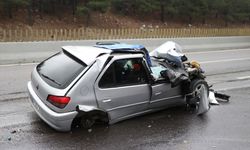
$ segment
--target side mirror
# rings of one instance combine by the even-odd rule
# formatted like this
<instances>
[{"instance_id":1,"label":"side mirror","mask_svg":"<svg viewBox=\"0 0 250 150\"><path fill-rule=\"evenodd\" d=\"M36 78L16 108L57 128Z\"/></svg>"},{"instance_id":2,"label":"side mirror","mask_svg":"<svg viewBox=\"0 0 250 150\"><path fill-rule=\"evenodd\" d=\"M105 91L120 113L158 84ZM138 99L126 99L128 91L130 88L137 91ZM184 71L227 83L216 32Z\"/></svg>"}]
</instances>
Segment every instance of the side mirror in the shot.
<instances>
[{"instance_id":1,"label":"side mirror","mask_svg":"<svg viewBox=\"0 0 250 150\"><path fill-rule=\"evenodd\" d=\"M184 54L181 58L182 62L184 62L188 60L188 59Z\"/></svg>"}]
</instances>

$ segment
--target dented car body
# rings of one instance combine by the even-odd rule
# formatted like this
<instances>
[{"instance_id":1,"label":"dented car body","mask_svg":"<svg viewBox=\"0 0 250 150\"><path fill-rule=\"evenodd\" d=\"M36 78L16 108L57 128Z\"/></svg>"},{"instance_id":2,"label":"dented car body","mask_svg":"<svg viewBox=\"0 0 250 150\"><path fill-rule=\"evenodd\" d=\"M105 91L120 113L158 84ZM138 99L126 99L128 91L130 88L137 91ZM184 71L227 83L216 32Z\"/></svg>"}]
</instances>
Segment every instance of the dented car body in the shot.
<instances>
[{"instance_id":1,"label":"dented car body","mask_svg":"<svg viewBox=\"0 0 250 150\"><path fill-rule=\"evenodd\" d=\"M80 124L87 128L93 125L94 121L99 120L112 124L125 119L174 106L196 103L199 100L192 102L191 98L186 98L195 94L195 90L199 90L199 86L203 85L202 89L208 91L208 86L204 79L200 77L192 77L192 79L173 86L170 81L163 76L164 70L168 70L169 65L165 65L155 57L150 59L145 47L138 45L132 45L116 43L97 43L97 45L92 47L80 46L66 46L62 47L62 51L45 60L34 68L31 77L31 81L28 82L28 90L31 102L33 107L37 113L45 122L58 131L69 131L74 123ZM192 90L188 89L191 85ZM190 83L195 80L194 84Z\"/></svg>"}]
</instances>

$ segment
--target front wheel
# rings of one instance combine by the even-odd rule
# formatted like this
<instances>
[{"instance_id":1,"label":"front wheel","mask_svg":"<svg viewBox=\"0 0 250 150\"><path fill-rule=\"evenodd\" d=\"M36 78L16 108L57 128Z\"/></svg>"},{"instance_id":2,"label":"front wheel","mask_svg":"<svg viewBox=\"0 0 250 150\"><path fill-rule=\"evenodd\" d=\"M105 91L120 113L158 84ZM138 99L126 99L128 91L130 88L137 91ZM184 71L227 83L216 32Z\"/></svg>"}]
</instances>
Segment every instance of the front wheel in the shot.
<instances>
[{"instance_id":1,"label":"front wheel","mask_svg":"<svg viewBox=\"0 0 250 150\"><path fill-rule=\"evenodd\" d=\"M194 79L196 80L192 80L189 87L189 93L192 93L188 96L187 97L187 103L188 105L191 109L192 110L196 112L198 112L200 102L201 98L201 94L205 94L203 93L202 92L202 88L203 86L206 94L204 95L208 96L206 98L207 101L209 100L207 99L209 95L209 87L206 81L202 79ZM210 107L209 102L207 102L209 108Z\"/></svg>"},{"instance_id":2,"label":"front wheel","mask_svg":"<svg viewBox=\"0 0 250 150\"><path fill-rule=\"evenodd\" d=\"M207 94L208 97L209 91L209 87L206 81L202 79L196 79L191 81L189 90L191 91L189 92L194 94L194 96L198 96L198 95L200 92L202 86L204 86L205 90Z\"/></svg>"}]
</instances>

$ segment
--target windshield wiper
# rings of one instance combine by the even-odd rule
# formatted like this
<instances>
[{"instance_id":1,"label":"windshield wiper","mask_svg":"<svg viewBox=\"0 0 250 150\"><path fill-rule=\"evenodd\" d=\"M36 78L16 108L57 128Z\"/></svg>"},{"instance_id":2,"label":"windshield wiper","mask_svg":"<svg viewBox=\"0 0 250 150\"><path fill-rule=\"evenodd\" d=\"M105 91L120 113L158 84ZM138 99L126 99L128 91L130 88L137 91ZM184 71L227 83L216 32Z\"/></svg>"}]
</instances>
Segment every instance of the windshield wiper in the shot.
<instances>
[{"instance_id":1,"label":"windshield wiper","mask_svg":"<svg viewBox=\"0 0 250 150\"><path fill-rule=\"evenodd\" d=\"M53 82L54 83L55 83L59 86L60 86L62 85L53 79L41 73L40 73L43 77Z\"/></svg>"}]
</instances>

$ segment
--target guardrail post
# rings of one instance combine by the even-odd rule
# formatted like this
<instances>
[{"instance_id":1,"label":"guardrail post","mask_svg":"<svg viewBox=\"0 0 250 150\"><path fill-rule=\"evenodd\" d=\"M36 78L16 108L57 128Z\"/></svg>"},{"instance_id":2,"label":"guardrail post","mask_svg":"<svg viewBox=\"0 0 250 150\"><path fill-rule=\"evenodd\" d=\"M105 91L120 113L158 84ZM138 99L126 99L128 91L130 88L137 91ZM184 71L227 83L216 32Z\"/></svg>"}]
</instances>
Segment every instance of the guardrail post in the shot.
<instances>
[{"instance_id":1,"label":"guardrail post","mask_svg":"<svg viewBox=\"0 0 250 150\"><path fill-rule=\"evenodd\" d=\"M18 41L17 30L15 28L14 33L14 41Z\"/></svg>"},{"instance_id":2,"label":"guardrail post","mask_svg":"<svg viewBox=\"0 0 250 150\"><path fill-rule=\"evenodd\" d=\"M12 41L12 34L10 28L8 31L9 40L7 41Z\"/></svg>"},{"instance_id":3,"label":"guardrail post","mask_svg":"<svg viewBox=\"0 0 250 150\"><path fill-rule=\"evenodd\" d=\"M1 41L5 42L6 40L6 30L3 30L3 40Z\"/></svg>"},{"instance_id":4,"label":"guardrail post","mask_svg":"<svg viewBox=\"0 0 250 150\"><path fill-rule=\"evenodd\" d=\"M58 29L54 29L56 30L53 30L53 40L56 41L57 39L58 33Z\"/></svg>"},{"instance_id":5,"label":"guardrail post","mask_svg":"<svg viewBox=\"0 0 250 150\"><path fill-rule=\"evenodd\" d=\"M28 39L29 36L28 33L28 29L26 29L25 32L25 41L29 41L29 37Z\"/></svg>"},{"instance_id":6,"label":"guardrail post","mask_svg":"<svg viewBox=\"0 0 250 150\"><path fill-rule=\"evenodd\" d=\"M104 39L108 39L109 35L109 33L108 29L105 29L105 35Z\"/></svg>"},{"instance_id":7,"label":"guardrail post","mask_svg":"<svg viewBox=\"0 0 250 150\"><path fill-rule=\"evenodd\" d=\"M138 35L138 28L135 28L134 31L134 37L136 38L140 37Z\"/></svg>"},{"instance_id":8,"label":"guardrail post","mask_svg":"<svg viewBox=\"0 0 250 150\"><path fill-rule=\"evenodd\" d=\"M175 38L176 38L176 30L178 30L173 28L172 31L172 37Z\"/></svg>"},{"instance_id":9,"label":"guardrail post","mask_svg":"<svg viewBox=\"0 0 250 150\"><path fill-rule=\"evenodd\" d=\"M76 34L75 32L76 36L76 40L79 40L79 28L75 29Z\"/></svg>"},{"instance_id":10,"label":"guardrail post","mask_svg":"<svg viewBox=\"0 0 250 150\"><path fill-rule=\"evenodd\" d=\"M169 31L170 33L169 29L170 30L168 27L166 30L165 28L165 38L169 38L170 36L168 35L170 35Z\"/></svg>"},{"instance_id":11,"label":"guardrail post","mask_svg":"<svg viewBox=\"0 0 250 150\"><path fill-rule=\"evenodd\" d=\"M127 38L127 28L125 28L124 30L123 28L124 38L123 36L124 39Z\"/></svg>"},{"instance_id":12,"label":"guardrail post","mask_svg":"<svg viewBox=\"0 0 250 150\"><path fill-rule=\"evenodd\" d=\"M38 29L35 29L35 34L37 42L38 41L40 40ZM21 33L22 33L22 32L21 31Z\"/></svg>"},{"instance_id":13,"label":"guardrail post","mask_svg":"<svg viewBox=\"0 0 250 150\"><path fill-rule=\"evenodd\" d=\"M28 31L29 35L29 41L33 41L34 37L33 36L33 32L31 31L33 31L30 27L29 29L29 33Z\"/></svg>"},{"instance_id":14,"label":"guardrail post","mask_svg":"<svg viewBox=\"0 0 250 150\"><path fill-rule=\"evenodd\" d=\"M120 29L119 28L115 30L117 30L117 39L120 39L121 35Z\"/></svg>"},{"instance_id":15,"label":"guardrail post","mask_svg":"<svg viewBox=\"0 0 250 150\"><path fill-rule=\"evenodd\" d=\"M73 40L73 33L72 29L69 29L68 32L69 32L68 39L69 40Z\"/></svg>"},{"instance_id":16,"label":"guardrail post","mask_svg":"<svg viewBox=\"0 0 250 150\"><path fill-rule=\"evenodd\" d=\"M85 28L81 28L80 32L81 31L80 37L81 35L80 39L82 40L85 39Z\"/></svg>"},{"instance_id":17,"label":"guardrail post","mask_svg":"<svg viewBox=\"0 0 250 150\"><path fill-rule=\"evenodd\" d=\"M72 40L76 40L76 34L75 27L72 31Z\"/></svg>"},{"instance_id":18,"label":"guardrail post","mask_svg":"<svg viewBox=\"0 0 250 150\"><path fill-rule=\"evenodd\" d=\"M127 30L128 35L127 33L127 38L130 39L131 37L131 29L129 27Z\"/></svg>"},{"instance_id":19,"label":"guardrail post","mask_svg":"<svg viewBox=\"0 0 250 150\"><path fill-rule=\"evenodd\" d=\"M57 36L57 40L62 40L63 38L62 39L63 31L62 29L59 29L59 32Z\"/></svg>"}]
</instances>

